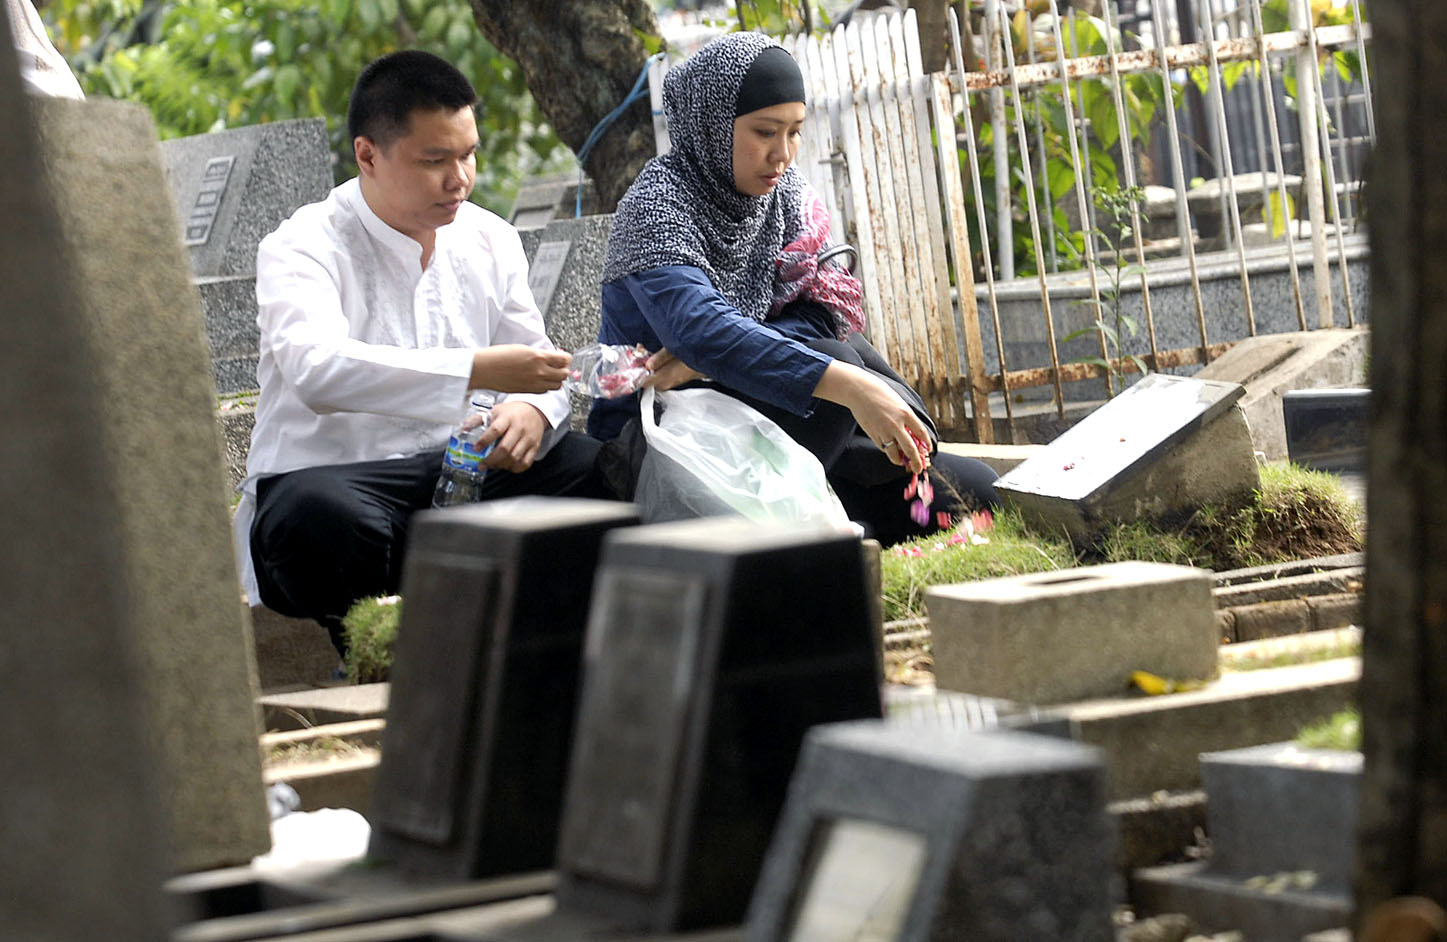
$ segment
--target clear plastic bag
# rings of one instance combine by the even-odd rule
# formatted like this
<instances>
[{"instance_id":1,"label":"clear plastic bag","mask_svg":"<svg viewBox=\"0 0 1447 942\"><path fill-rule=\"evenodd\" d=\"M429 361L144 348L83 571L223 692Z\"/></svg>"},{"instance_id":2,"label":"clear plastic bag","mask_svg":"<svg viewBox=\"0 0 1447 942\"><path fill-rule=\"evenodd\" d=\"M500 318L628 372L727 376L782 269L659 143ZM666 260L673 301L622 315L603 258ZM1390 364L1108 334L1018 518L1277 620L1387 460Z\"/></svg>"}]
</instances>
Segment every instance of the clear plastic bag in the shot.
<instances>
[{"instance_id":1,"label":"clear plastic bag","mask_svg":"<svg viewBox=\"0 0 1447 942\"><path fill-rule=\"evenodd\" d=\"M710 389L680 389L659 393L650 388L642 393L641 424L648 445L634 497L646 523L734 513L759 522L828 524L843 529L855 529L828 483L821 463L771 420L739 400ZM661 419L655 420L654 397L665 407Z\"/></svg>"},{"instance_id":2,"label":"clear plastic bag","mask_svg":"<svg viewBox=\"0 0 1447 942\"><path fill-rule=\"evenodd\" d=\"M564 383L568 391L595 398L618 398L634 393L650 373L646 365L650 353L642 346L591 344L573 352L570 371Z\"/></svg>"}]
</instances>

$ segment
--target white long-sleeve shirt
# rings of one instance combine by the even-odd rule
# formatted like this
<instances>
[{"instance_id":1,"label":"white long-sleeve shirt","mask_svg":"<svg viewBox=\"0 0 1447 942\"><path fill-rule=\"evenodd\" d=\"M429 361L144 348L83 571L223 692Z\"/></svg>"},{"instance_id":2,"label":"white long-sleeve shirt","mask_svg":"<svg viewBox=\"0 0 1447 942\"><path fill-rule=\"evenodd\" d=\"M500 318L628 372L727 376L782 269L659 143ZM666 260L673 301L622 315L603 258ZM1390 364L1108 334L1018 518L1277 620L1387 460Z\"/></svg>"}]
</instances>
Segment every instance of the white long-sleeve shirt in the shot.
<instances>
[{"instance_id":1,"label":"white long-sleeve shirt","mask_svg":"<svg viewBox=\"0 0 1447 942\"><path fill-rule=\"evenodd\" d=\"M248 550L257 478L307 467L402 457L443 445L465 409L474 350L514 342L552 350L527 282L527 259L516 231L498 216L465 202L453 222L437 230L435 249L424 271L419 243L384 223L366 203L356 178L335 188L324 201L303 207L260 243L257 259L260 394L235 529L235 544L243 584L253 605L260 603ZM568 429L569 404L565 392L504 396L536 405L551 426L538 452L540 459Z\"/></svg>"}]
</instances>

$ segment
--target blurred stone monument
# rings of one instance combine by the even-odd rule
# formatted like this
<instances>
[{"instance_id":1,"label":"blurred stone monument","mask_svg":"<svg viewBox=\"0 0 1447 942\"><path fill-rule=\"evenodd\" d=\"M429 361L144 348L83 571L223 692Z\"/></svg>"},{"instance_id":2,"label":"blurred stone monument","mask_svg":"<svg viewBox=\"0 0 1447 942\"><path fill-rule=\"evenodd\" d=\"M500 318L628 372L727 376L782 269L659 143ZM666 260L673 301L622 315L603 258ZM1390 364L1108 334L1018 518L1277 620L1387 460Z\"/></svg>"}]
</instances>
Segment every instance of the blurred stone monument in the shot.
<instances>
[{"instance_id":1,"label":"blurred stone monument","mask_svg":"<svg viewBox=\"0 0 1447 942\"><path fill-rule=\"evenodd\" d=\"M211 378L196 292L192 287L152 121L139 106L100 98L86 102L32 99L41 173L22 183L52 202L67 271L51 276L71 291L76 311L71 357L82 359L89 384L82 413L50 430L69 444L67 459L43 465L50 480L25 496L35 507L53 507L74 499L69 483L78 466L102 475L118 531L108 542L120 563L72 582L75 593L90 578L116 578L126 591L124 618L132 628L147 721L160 756L156 786L171 815L168 832L174 869L193 870L243 862L271 846L261 779L253 658L248 627L237 604L239 586L231 549ZM59 379L17 391L10 401L31 407L56 397ZM65 532L74 545L90 546L99 539L83 524ZM58 565L68 565L73 553L26 550ZM32 330L57 330L56 319L48 311ZM43 538L37 526L16 531L25 541ZM55 626L39 620L25 630L47 635ZM30 232L12 228L11 241L30 239ZM59 359L37 357L38 364L54 367ZM15 315L36 318L40 308Z\"/></svg>"}]
</instances>

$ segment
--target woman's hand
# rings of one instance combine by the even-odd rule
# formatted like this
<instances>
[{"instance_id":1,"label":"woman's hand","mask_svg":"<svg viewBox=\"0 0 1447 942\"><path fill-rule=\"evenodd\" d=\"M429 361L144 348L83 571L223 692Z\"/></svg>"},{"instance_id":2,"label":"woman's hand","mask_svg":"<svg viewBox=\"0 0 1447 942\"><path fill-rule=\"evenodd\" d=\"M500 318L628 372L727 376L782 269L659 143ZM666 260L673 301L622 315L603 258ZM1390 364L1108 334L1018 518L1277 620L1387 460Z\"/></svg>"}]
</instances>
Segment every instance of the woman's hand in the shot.
<instances>
[{"instance_id":1,"label":"woman's hand","mask_svg":"<svg viewBox=\"0 0 1447 942\"><path fill-rule=\"evenodd\" d=\"M651 373L640 385L645 388L654 388L660 391L668 390L691 381L705 378L703 374L692 369L664 348L650 356L646 364Z\"/></svg>"},{"instance_id":2,"label":"woman's hand","mask_svg":"<svg viewBox=\"0 0 1447 942\"><path fill-rule=\"evenodd\" d=\"M859 426L884 452L892 463L903 466L917 474L929 466L929 433L917 415L890 386L874 374L848 363L836 360L829 365L814 392L816 397L837 403L849 408ZM922 450L915 442L926 443Z\"/></svg>"}]
</instances>

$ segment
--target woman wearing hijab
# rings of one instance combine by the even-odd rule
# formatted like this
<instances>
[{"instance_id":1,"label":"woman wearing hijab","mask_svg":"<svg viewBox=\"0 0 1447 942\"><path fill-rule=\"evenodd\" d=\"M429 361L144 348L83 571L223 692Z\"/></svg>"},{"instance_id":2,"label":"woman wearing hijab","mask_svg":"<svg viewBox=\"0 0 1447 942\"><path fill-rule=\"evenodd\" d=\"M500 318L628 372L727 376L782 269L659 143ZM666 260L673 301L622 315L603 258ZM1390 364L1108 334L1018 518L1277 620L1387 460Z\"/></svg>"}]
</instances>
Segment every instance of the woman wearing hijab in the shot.
<instances>
[{"instance_id":1,"label":"woman wearing hijab","mask_svg":"<svg viewBox=\"0 0 1447 942\"><path fill-rule=\"evenodd\" d=\"M758 33L733 33L715 40L667 75L663 96L673 149L649 162L620 203L612 227L603 277L600 343L641 344L653 352L649 384L661 390L709 377L716 388L751 405L774 421L819 459L848 514L889 544L940 528L948 515L995 504L992 470L979 461L947 455L932 458L936 436L922 401L864 339L860 284L851 274L816 259L828 241L829 213L793 164L807 112L803 79L794 60L779 44ZM588 432L608 442L639 412L636 397L594 401ZM913 520L903 490L911 474L927 469L936 488L935 512Z\"/></svg>"}]
</instances>

